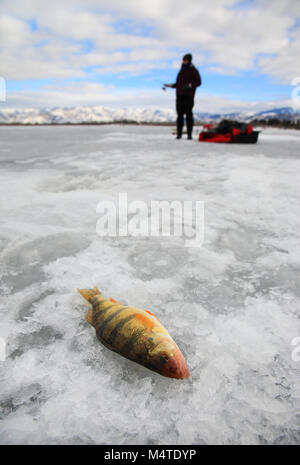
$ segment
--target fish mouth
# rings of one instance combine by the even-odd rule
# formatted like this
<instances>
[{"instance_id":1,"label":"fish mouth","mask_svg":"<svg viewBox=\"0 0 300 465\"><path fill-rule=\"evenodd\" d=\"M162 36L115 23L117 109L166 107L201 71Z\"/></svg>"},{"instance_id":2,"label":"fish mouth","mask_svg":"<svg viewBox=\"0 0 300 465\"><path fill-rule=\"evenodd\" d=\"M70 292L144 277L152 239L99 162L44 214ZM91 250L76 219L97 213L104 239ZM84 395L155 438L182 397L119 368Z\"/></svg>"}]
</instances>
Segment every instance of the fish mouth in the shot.
<instances>
[{"instance_id":1,"label":"fish mouth","mask_svg":"<svg viewBox=\"0 0 300 465\"><path fill-rule=\"evenodd\" d=\"M185 361L185 367L184 365L181 369L181 375L179 379L184 379L189 377L190 375L190 373L187 365Z\"/></svg>"},{"instance_id":2,"label":"fish mouth","mask_svg":"<svg viewBox=\"0 0 300 465\"><path fill-rule=\"evenodd\" d=\"M176 359L174 360L175 364L175 371L173 377L177 379L185 379L189 377L190 375L190 373L186 362L181 353L181 355L180 360Z\"/></svg>"},{"instance_id":3,"label":"fish mouth","mask_svg":"<svg viewBox=\"0 0 300 465\"><path fill-rule=\"evenodd\" d=\"M177 379L185 379L189 377L190 373L185 359L183 355L179 349L177 349L176 352L173 357L169 359L166 376L171 377Z\"/></svg>"}]
</instances>

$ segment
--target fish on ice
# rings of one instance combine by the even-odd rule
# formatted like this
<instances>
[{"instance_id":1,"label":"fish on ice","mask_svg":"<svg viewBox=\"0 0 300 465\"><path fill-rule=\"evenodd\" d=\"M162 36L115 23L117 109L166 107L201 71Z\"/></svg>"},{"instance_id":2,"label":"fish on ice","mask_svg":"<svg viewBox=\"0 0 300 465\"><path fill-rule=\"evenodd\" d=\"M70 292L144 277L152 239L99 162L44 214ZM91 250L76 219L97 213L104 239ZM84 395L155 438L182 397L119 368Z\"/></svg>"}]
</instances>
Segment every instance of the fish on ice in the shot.
<instances>
[{"instance_id":1,"label":"fish on ice","mask_svg":"<svg viewBox=\"0 0 300 465\"><path fill-rule=\"evenodd\" d=\"M137 308L123 305L117 302L113 299L108 300L102 296L101 292L96 288L91 289L78 289L79 293L92 305L86 315L86 320L95 328L97 337L105 346L111 350L164 376L179 379L183 379L189 377L189 370L184 357L177 345L155 315L148 310L141 310Z\"/></svg>"}]
</instances>

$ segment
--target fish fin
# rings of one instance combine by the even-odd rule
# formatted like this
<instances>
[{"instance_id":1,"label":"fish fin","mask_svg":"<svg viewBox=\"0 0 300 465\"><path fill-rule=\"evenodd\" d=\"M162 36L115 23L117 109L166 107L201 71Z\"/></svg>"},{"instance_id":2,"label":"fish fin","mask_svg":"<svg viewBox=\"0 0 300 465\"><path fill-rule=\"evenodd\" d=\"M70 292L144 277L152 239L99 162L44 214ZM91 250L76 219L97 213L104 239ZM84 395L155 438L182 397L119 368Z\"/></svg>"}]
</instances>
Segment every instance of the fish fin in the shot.
<instances>
[{"instance_id":1,"label":"fish fin","mask_svg":"<svg viewBox=\"0 0 300 465\"><path fill-rule=\"evenodd\" d=\"M145 312L146 312L152 316L157 319L158 323L159 322L161 321L155 316L157 315L155 315L150 311L146 309Z\"/></svg>"},{"instance_id":2,"label":"fish fin","mask_svg":"<svg viewBox=\"0 0 300 465\"><path fill-rule=\"evenodd\" d=\"M93 312L91 308L87 311L87 312L85 316L86 321L92 325L93 325Z\"/></svg>"},{"instance_id":3,"label":"fish fin","mask_svg":"<svg viewBox=\"0 0 300 465\"><path fill-rule=\"evenodd\" d=\"M101 295L101 293L96 287L92 289L78 289L78 292L88 301L90 301L91 298L98 295Z\"/></svg>"},{"instance_id":4,"label":"fish fin","mask_svg":"<svg viewBox=\"0 0 300 465\"><path fill-rule=\"evenodd\" d=\"M146 309L145 308L145 312L149 313L150 315L155 316L150 310Z\"/></svg>"},{"instance_id":5,"label":"fish fin","mask_svg":"<svg viewBox=\"0 0 300 465\"><path fill-rule=\"evenodd\" d=\"M154 322L153 318L149 318L149 316L141 313L137 313L135 316L138 320L142 322L145 327L151 330L155 325L155 320Z\"/></svg>"},{"instance_id":6,"label":"fish fin","mask_svg":"<svg viewBox=\"0 0 300 465\"><path fill-rule=\"evenodd\" d=\"M110 297L109 301L110 299L110 302L115 303L120 305L124 305L122 304L114 299L115 298Z\"/></svg>"}]
</instances>

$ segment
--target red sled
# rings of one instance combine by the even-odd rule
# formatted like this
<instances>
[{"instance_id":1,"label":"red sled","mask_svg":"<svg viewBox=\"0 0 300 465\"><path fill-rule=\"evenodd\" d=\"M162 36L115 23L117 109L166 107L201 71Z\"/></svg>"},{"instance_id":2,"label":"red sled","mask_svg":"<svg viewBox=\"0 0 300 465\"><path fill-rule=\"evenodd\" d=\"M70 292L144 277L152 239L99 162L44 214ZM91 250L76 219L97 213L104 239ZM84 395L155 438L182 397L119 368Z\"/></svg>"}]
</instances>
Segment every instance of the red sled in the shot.
<instances>
[{"instance_id":1,"label":"red sled","mask_svg":"<svg viewBox=\"0 0 300 465\"><path fill-rule=\"evenodd\" d=\"M204 125L204 129L202 131L199 135L199 141L202 142L225 143L257 143L259 131L253 131L252 125L238 122L237 121L223 120L216 126L209 124Z\"/></svg>"}]
</instances>

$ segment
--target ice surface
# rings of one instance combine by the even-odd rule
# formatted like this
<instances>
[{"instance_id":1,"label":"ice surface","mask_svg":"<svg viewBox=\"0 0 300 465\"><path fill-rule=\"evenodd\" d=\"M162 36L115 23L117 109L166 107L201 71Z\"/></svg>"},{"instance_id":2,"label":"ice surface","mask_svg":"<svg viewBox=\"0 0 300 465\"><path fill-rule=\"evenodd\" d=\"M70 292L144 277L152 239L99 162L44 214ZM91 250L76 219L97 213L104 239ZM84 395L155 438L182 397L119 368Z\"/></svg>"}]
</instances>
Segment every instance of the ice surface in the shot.
<instances>
[{"instance_id":1,"label":"ice surface","mask_svg":"<svg viewBox=\"0 0 300 465\"><path fill-rule=\"evenodd\" d=\"M299 336L300 278L300 132L270 129L261 132L258 145L215 145L174 139L168 127L116 126L91 127L1 127L0 190L1 207L0 228L1 317L0 336L6 340L6 361L0 363L0 442L12 444L125 444L300 443L300 404L299 363L292 359L292 339ZM97 341L94 330L85 321L86 306L75 288L98 286L104 294L156 313L185 354L192 376L183 382L164 378L109 351ZM205 202L205 241L201 248L185 248L183 238L140 237L100 238L96 233L96 205L100 200L117 199L118 192L128 192L128 200L201 200Z\"/></svg>"}]
</instances>

